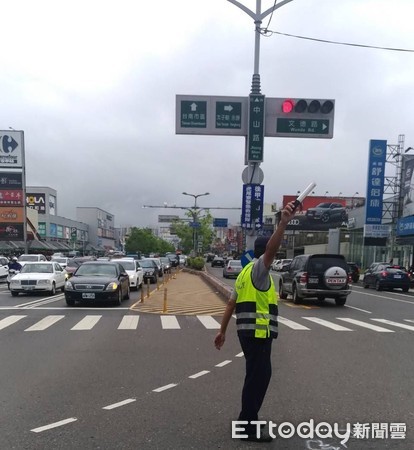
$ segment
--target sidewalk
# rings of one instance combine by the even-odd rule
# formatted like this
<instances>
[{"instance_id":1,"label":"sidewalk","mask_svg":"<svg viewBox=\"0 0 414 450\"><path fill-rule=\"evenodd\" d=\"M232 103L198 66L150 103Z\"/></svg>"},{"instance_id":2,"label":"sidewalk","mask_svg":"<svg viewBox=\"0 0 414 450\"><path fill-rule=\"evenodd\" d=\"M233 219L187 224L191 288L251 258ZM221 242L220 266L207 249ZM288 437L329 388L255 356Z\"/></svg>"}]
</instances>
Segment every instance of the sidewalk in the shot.
<instances>
[{"instance_id":1,"label":"sidewalk","mask_svg":"<svg viewBox=\"0 0 414 450\"><path fill-rule=\"evenodd\" d=\"M168 280L163 280L158 289L152 290L148 299L146 286L143 287L144 299L143 303L137 302L130 309L142 312L159 314L208 315L222 315L225 309L229 291L226 287L220 286L222 283L218 280L211 280L211 284L204 280L211 277L206 273L200 274L181 269ZM223 290L223 294L219 292ZM167 276L162 277L167 279Z\"/></svg>"}]
</instances>

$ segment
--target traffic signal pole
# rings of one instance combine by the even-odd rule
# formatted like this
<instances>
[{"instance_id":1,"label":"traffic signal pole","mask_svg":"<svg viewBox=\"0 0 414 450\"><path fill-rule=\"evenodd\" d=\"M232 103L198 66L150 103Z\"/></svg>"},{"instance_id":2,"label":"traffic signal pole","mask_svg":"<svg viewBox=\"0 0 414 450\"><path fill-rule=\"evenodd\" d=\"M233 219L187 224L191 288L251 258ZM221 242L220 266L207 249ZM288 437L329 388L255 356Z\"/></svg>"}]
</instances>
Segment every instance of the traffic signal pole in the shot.
<instances>
[{"instance_id":1,"label":"traffic signal pole","mask_svg":"<svg viewBox=\"0 0 414 450\"><path fill-rule=\"evenodd\" d=\"M241 9L251 17L253 18L255 26L254 68L253 72L250 99L255 98L261 95L260 75L259 71L260 55L260 40L262 20L267 16L277 9L292 1L293 0L285 0L276 5L274 5L262 13L261 10L261 0L256 0L256 12L254 12L236 0L227 0L231 3ZM258 162L249 160L249 145L251 141L248 135L246 139L246 151L247 177L248 183L244 184L260 184L260 178L263 178L260 164L263 160L264 136L263 130L266 124L262 123L262 140L261 144L262 150L262 156ZM246 229L246 251L254 249L254 242L257 236L257 231L254 226L250 229ZM263 211L259 212L262 216Z\"/></svg>"}]
</instances>

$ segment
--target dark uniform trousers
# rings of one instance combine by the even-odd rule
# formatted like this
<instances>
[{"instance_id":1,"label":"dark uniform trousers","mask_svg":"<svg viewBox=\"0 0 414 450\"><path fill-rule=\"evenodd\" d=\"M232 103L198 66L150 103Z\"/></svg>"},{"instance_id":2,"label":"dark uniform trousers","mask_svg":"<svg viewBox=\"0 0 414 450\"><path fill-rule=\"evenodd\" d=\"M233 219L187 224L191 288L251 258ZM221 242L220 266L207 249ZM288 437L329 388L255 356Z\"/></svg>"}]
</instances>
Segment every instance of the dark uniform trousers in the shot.
<instances>
[{"instance_id":1,"label":"dark uniform trousers","mask_svg":"<svg viewBox=\"0 0 414 450\"><path fill-rule=\"evenodd\" d=\"M271 351L273 338L256 338L239 334L238 336L246 361L246 374L242 394L242 409L239 416L239 420L248 420L246 421L258 420L258 413L261 407L272 375L271 358Z\"/></svg>"}]
</instances>

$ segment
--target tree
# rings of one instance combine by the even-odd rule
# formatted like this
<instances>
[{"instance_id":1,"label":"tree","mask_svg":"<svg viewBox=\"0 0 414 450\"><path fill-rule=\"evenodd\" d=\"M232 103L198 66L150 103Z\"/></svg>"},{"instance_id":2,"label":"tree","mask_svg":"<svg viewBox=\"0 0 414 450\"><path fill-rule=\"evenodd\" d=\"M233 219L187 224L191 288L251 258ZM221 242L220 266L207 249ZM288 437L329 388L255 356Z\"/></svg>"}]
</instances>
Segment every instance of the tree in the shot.
<instances>
[{"instance_id":1,"label":"tree","mask_svg":"<svg viewBox=\"0 0 414 450\"><path fill-rule=\"evenodd\" d=\"M164 254L168 252L174 252L175 250L174 246L168 242L154 235L151 229L147 228L139 228L133 227L131 232L127 240L126 239L125 249L127 253L133 253L140 252L144 254L155 253Z\"/></svg>"}]
</instances>

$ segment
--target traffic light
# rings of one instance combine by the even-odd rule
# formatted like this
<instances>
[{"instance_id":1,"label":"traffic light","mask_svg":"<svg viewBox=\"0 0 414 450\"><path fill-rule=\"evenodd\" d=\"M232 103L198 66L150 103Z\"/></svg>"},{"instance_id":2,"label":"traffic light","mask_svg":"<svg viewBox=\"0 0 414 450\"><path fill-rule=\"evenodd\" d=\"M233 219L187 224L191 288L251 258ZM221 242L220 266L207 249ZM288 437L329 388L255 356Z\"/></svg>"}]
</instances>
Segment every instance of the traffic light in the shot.
<instances>
[{"instance_id":1,"label":"traffic light","mask_svg":"<svg viewBox=\"0 0 414 450\"><path fill-rule=\"evenodd\" d=\"M318 99L292 98L286 97L284 98L267 98L266 109L266 121L265 136L285 137L322 138L333 138L335 104L335 100L329 99Z\"/></svg>"},{"instance_id":2,"label":"traffic light","mask_svg":"<svg viewBox=\"0 0 414 450\"><path fill-rule=\"evenodd\" d=\"M316 114L327 115L333 112L334 106L334 100L319 100L315 99L311 100L307 99L292 99L283 99L281 105L281 112L285 114L297 113L298 114Z\"/></svg>"}]
</instances>

